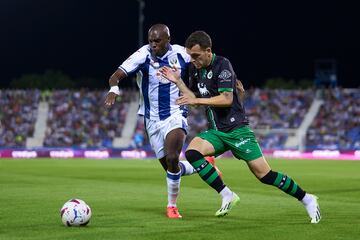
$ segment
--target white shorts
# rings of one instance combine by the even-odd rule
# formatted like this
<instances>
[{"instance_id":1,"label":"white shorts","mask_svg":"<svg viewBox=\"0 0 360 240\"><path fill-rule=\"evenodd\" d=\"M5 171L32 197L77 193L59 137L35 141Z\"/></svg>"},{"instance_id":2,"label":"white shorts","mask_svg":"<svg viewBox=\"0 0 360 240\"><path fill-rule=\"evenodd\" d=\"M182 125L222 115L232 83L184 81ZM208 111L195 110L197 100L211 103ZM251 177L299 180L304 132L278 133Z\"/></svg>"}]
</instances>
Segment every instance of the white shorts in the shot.
<instances>
[{"instance_id":1,"label":"white shorts","mask_svg":"<svg viewBox=\"0 0 360 240\"><path fill-rule=\"evenodd\" d=\"M164 150L165 142L166 137L169 132L177 128L184 129L187 134L188 127L187 120L181 113L177 113L172 115L166 119L162 121L150 120L145 118L146 129L152 149L153 149L158 159L162 158L166 155Z\"/></svg>"}]
</instances>

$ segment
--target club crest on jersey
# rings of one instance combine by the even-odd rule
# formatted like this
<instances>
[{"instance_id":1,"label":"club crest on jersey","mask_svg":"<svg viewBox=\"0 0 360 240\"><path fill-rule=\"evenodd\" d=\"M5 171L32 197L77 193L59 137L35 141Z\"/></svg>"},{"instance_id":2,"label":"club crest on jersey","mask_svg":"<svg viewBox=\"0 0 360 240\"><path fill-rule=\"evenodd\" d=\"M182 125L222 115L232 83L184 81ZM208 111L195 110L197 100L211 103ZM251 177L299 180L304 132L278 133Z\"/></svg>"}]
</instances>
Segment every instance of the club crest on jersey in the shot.
<instances>
[{"instance_id":1,"label":"club crest on jersey","mask_svg":"<svg viewBox=\"0 0 360 240\"><path fill-rule=\"evenodd\" d=\"M207 75L207 78L210 79L213 77L213 72L210 70Z\"/></svg>"},{"instance_id":2,"label":"club crest on jersey","mask_svg":"<svg viewBox=\"0 0 360 240\"><path fill-rule=\"evenodd\" d=\"M169 62L170 66L173 66L177 64L178 62L178 60L176 56L170 58L169 56Z\"/></svg>"},{"instance_id":3,"label":"club crest on jersey","mask_svg":"<svg viewBox=\"0 0 360 240\"><path fill-rule=\"evenodd\" d=\"M232 75L230 71L225 69L225 70L222 71L219 75L219 79L223 79L224 80L229 79Z\"/></svg>"},{"instance_id":4,"label":"club crest on jersey","mask_svg":"<svg viewBox=\"0 0 360 240\"><path fill-rule=\"evenodd\" d=\"M197 86L201 95L203 96L210 95L210 93L206 87L207 86L203 83L198 83Z\"/></svg>"}]
</instances>

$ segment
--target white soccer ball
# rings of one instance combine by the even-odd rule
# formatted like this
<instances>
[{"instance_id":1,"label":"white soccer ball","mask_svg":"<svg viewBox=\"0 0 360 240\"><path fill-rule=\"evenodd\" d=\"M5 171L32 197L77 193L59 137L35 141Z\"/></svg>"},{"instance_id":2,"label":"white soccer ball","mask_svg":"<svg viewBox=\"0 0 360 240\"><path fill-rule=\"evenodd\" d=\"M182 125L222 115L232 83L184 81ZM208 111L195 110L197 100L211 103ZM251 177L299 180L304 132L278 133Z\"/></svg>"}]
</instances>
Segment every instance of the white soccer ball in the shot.
<instances>
[{"instance_id":1,"label":"white soccer ball","mask_svg":"<svg viewBox=\"0 0 360 240\"><path fill-rule=\"evenodd\" d=\"M92 214L91 209L83 200L79 199L71 199L66 202L63 206L60 211L60 214L62 222L65 226L84 226L88 224L90 220Z\"/></svg>"}]
</instances>

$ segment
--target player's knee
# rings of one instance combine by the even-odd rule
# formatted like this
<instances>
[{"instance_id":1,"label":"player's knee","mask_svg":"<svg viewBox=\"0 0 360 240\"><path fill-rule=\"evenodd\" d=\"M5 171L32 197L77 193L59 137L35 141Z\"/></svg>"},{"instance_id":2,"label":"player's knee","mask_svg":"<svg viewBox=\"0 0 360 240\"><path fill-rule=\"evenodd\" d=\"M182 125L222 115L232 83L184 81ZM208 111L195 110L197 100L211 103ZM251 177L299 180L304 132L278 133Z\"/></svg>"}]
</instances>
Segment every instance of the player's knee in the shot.
<instances>
[{"instance_id":1,"label":"player's knee","mask_svg":"<svg viewBox=\"0 0 360 240\"><path fill-rule=\"evenodd\" d=\"M189 161L191 163L196 161L204 157L199 151L192 149L185 151L185 156L188 162Z\"/></svg>"}]
</instances>

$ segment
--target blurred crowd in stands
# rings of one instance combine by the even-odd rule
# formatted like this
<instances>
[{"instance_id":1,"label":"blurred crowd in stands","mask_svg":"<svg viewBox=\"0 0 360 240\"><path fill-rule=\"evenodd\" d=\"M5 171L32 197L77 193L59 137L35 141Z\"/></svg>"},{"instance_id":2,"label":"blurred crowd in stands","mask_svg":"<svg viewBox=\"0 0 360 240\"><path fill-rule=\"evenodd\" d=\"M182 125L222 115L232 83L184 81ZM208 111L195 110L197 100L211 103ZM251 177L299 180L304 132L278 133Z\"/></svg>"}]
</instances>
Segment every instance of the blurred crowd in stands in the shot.
<instances>
[{"instance_id":1,"label":"blurred crowd in stands","mask_svg":"<svg viewBox=\"0 0 360 240\"><path fill-rule=\"evenodd\" d=\"M55 146L57 147L76 146L81 148L94 147L112 147L112 142L115 137L120 137L125 121L130 101L134 100L131 91L127 91L117 98L117 103L109 109L104 107L104 99L107 91L67 90L61 91L54 91L49 100L49 111L47 123L47 127L44 146L49 147Z\"/></svg>"},{"instance_id":2,"label":"blurred crowd in stands","mask_svg":"<svg viewBox=\"0 0 360 240\"><path fill-rule=\"evenodd\" d=\"M315 95L313 89L303 90L263 90L258 88L247 90L247 97L244 103L246 111L249 117L250 125L252 128L263 129L298 128L300 125L312 102Z\"/></svg>"},{"instance_id":3,"label":"blurred crowd in stands","mask_svg":"<svg viewBox=\"0 0 360 240\"><path fill-rule=\"evenodd\" d=\"M36 122L38 107L40 100L41 92L38 90L11 90L13 91L5 90L0 90L0 147L10 147L25 146L26 138L30 136L33 136L35 123Z\"/></svg>"},{"instance_id":4,"label":"blurred crowd in stands","mask_svg":"<svg viewBox=\"0 0 360 240\"><path fill-rule=\"evenodd\" d=\"M244 102L245 109L248 116L251 128L255 130L258 141L263 149L283 149L286 141L288 137L288 133L285 131L282 132L278 131L275 133L271 132L264 134L265 131L257 132L256 129L260 130L281 129L295 129L299 127L305 116L314 98L315 94L314 90L310 89L306 90L284 90L280 89L270 90L256 88L247 90L247 96Z\"/></svg>"},{"instance_id":5,"label":"blurred crowd in stands","mask_svg":"<svg viewBox=\"0 0 360 240\"><path fill-rule=\"evenodd\" d=\"M145 132L145 124L144 119L142 116L138 116L134 134L131 143L131 147L135 149L139 149L144 147L147 145L149 145L149 141Z\"/></svg>"},{"instance_id":6,"label":"blurred crowd in stands","mask_svg":"<svg viewBox=\"0 0 360 240\"><path fill-rule=\"evenodd\" d=\"M347 150L356 149L360 150L360 89L348 89L336 88L333 90L325 90L323 94L324 103L321 107L314 121L308 130L306 144L309 149L327 149L331 150L338 149Z\"/></svg>"},{"instance_id":7,"label":"blurred crowd in stands","mask_svg":"<svg viewBox=\"0 0 360 240\"><path fill-rule=\"evenodd\" d=\"M138 101L138 93L131 91L125 91L119 96L115 105L109 109L105 108L103 102L107 91L90 91L83 89L81 90L60 90L43 93L37 90L0 90L0 147L18 147L25 146L27 137L33 137L39 103L41 99L49 103L49 112L47 117L46 132L44 143L44 147L78 147L82 148L101 147L112 147L112 143L115 137L121 137L130 101ZM254 88L247 91L247 96L244 102L251 126L256 133L260 144L264 149L282 149L288 137L287 130L298 129L315 97L315 90L270 90ZM346 89L336 88L326 91L323 95L324 103L308 131L306 137L306 144L308 148L337 149L360 149L360 89ZM204 107L191 107L188 115L189 130L186 142L188 143L197 133L207 129L207 124ZM143 117L138 117L137 123L131 144L133 148L141 148L150 145L144 130ZM266 133L269 129L278 129L277 133L272 132Z\"/></svg>"}]
</instances>

